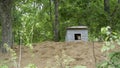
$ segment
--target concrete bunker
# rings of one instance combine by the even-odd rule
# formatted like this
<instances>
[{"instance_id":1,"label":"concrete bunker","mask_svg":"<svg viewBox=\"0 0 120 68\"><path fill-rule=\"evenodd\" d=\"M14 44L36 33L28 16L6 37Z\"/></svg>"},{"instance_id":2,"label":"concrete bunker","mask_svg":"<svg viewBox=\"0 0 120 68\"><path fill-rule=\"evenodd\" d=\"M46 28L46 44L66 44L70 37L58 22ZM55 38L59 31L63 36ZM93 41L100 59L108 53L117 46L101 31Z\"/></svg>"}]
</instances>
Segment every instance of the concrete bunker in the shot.
<instances>
[{"instance_id":1,"label":"concrete bunker","mask_svg":"<svg viewBox=\"0 0 120 68\"><path fill-rule=\"evenodd\" d=\"M82 40L83 41L88 41L88 27L86 26L71 26L73 27L68 27L67 30L65 40L68 41L78 41Z\"/></svg>"}]
</instances>

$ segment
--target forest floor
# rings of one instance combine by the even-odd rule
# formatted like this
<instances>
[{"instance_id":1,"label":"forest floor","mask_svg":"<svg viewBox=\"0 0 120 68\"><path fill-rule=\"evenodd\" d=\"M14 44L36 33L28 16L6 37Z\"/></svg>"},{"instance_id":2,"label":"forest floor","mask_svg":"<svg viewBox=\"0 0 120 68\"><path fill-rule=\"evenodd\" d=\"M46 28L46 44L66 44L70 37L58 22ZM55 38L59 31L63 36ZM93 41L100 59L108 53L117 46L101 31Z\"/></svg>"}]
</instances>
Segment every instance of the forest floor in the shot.
<instances>
[{"instance_id":1,"label":"forest floor","mask_svg":"<svg viewBox=\"0 0 120 68\"><path fill-rule=\"evenodd\" d=\"M101 51L101 48L103 44L102 43L94 42L94 45L93 42L55 42L45 41L47 42L38 43L34 43L33 46L33 50L31 50L28 48L24 46L22 46L21 57L21 68L23 68L27 65L31 63L35 64L38 68L55 68L53 67L60 68L64 68L64 66L69 65L69 66L73 66L73 67L78 65L87 66L87 68L95 68L95 65L99 63L105 59L105 57ZM0 63L3 63L3 61L9 60L10 55L6 54L1 54L0 52ZM13 48L19 57L19 46L14 46L14 48ZM11 60L11 64L9 64L10 68L14 68L13 65L14 64ZM65 61L67 60L67 62L63 62ZM72 62L68 62L70 61L71 60L71 61ZM71 59L73 59L75 60L72 60Z\"/></svg>"}]
</instances>

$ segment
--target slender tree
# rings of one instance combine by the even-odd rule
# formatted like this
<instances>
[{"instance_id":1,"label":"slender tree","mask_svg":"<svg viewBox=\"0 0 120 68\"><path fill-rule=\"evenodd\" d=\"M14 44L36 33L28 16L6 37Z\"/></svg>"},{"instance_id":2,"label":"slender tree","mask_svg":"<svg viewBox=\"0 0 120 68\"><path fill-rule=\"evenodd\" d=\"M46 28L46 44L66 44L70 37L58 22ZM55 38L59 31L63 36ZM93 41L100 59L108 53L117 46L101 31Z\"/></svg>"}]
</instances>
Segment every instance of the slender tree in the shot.
<instances>
[{"instance_id":1,"label":"slender tree","mask_svg":"<svg viewBox=\"0 0 120 68\"><path fill-rule=\"evenodd\" d=\"M120 3L120 0L118 0L118 3Z\"/></svg>"},{"instance_id":2,"label":"slender tree","mask_svg":"<svg viewBox=\"0 0 120 68\"><path fill-rule=\"evenodd\" d=\"M50 10L50 20L52 23L52 4L51 0L49 0Z\"/></svg>"},{"instance_id":3,"label":"slender tree","mask_svg":"<svg viewBox=\"0 0 120 68\"><path fill-rule=\"evenodd\" d=\"M57 43L59 40L59 16L58 18L59 14L58 10L59 2L58 1L60 0L54 0L54 3L55 15L54 28L54 39Z\"/></svg>"},{"instance_id":4,"label":"slender tree","mask_svg":"<svg viewBox=\"0 0 120 68\"><path fill-rule=\"evenodd\" d=\"M4 46L2 45L6 44L11 47L12 45L12 14L11 16L12 12L11 9L12 11L12 6L13 0L0 0L0 15L1 19L2 31L2 42L1 46L2 50L3 53L7 52Z\"/></svg>"},{"instance_id":5,"label":"slender tree","mask_svg":"<svg viewBox=\"0 0 120 68\"><path fill-rule=\"evenodd\" d=\"M108 12L109 14L110 10L109 0L104 0L104 11Z\"/></svg>"},{"instance_id":6,"label":"slender tree","mask_svg":"<svg viewBox=\"0 0 120 68\"><path fill-rule=\"evenodd\" d=\"M119 8L119 5L116 5L111 15L113 18L115 14L118 10ZM118 0L118 4L120 4L120 0Z\"/></svg>"}]
</instances>

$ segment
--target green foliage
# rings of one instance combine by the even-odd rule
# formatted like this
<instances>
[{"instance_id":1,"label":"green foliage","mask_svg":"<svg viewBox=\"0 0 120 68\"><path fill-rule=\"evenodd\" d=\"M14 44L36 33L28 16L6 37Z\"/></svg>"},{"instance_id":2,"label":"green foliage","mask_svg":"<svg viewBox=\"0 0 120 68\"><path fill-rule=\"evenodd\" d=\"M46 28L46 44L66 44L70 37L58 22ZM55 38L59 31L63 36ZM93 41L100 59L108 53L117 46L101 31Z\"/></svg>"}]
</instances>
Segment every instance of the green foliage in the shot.
<instances>
[{"instance_id":1,"label":"green foliage","mask_svg":"<svg viewBox=\"0 0 120 68\"><path fill-rule=\"evenodd\" d=\"M101 50L103 52L105 52L106 56L107 56L104 62L100 63L97 67L98 68L120 68L120 52L119 51L115 52L109 53L109 49L110 50L114 49L116 45L119 45L120 40L119 42L120 38L120 36L116 33L109 30L111 30L109 26L101 28L101 33L105 35L106 35L106 37L104 41L105 42ZM115 44L116 43L118 44Z\"/></svg>"},{"instance_id":2,"label":"green foliage","mask_svg":"<svg viewBox=\"0 0 120 68\"><path fill-rule=\"evenodd\" d=\"M99 30L101 29L99 28L109 25L113 30L118 31L119 31L120 21L120 13L119 15L120 8L119 4L117 4L117 0L116 1L112 0L110 0L110 8L111 6L110 12L109 14L104 11L104 7L103 0L75 0L77 1L69 0L60 0L59 3L59 13L60 29L59 27L60 33L60 38L63 42L66 34L66 28L70 26L74 26L85 25L89 27L89 29L90 41L93 36L94 36L94 38L100 37L98 39L100 38L101 34ZM19 0L15 1L15 3L13 12L14 22L13 26L14 28L13 30L14 34L14 38L15 42L19 43L18 39L19 40L20 33L24 34L22 35L24 40L22 41L33 42L39 42L49 40L53 40L53 31L54 13L54 2L51 0L51 6L50 4L50 0L28 0L24 1ZM26 37L28 38L30 39L26 39ZM117 6L117 9L116 7Z\"/></svg>"},{"instance_id":3,"label":"green foliage","mask_svg":"<svg viewBox=\"0 0 120 68\"><path fill-rule=\"evenodd\" d=\"M76 26L83 25L87 25L89 27L89 31L90 37L94 37L92 36L99 37L100 35L100 31L99 31L101 27L109 25L113 30L119 30L119 28L115 26L120 26L120 24L118 22L119 18L117 14L118 10L119 12L119 9L116 10L117 12L115 12L115 15L111 17L110 15L112 14L114 9L116 9L115 6L116 4L117 6L117 2L112 0L110 0L110 2L111 6L109 7L112 7L110 11L112 13L108 14L105 12L104 12L103 8L104 10L103 0L93 1L95 0L89 1L90 0L86 1L82 1L84 0L78 1L78 0L74 2L64 1L64 3L62 3L62 7L63 5L64 7L60 9L60 14L62 15L61 18L62 27L72 26L75 25L75 26L78 25ZM61 32L65 33L65 31L63 31ZM66 34L63 34L63 35L64 36ZM80 3L78 4L75 3ZM62 28L61 30L63 30ZM83 5L85 6L82 6ZM116 25L117 24L119 25Z\"/></svg>"},{"instance_id":4,"label":"green foliage","mask_svg":"<svg viewBox=\"0 0 120 68\"><path fill-rule=\"evenodd\" d=\"M120 37L118 33L112 31L111 29L112 28L108 26L106 27L101 28L101 33L103 37L104 41L103 39L104 43L104 44L102 48L102 52L107 51L111 50L109 49L114 49L115 47L115 43L114 43L115 41L118 45L120 41Z\"/></svg>"},{"instance_id":5,"label":"green foliage","mask_svg":"<svg viewBox=\"0 0 120 68\"><path fill-rule=\"evenodd\" d=\"M15 8L14 14L14 18L15 20L13 25L14 29L15 41L16 42L18 43L20 39L20 35L22 38L22 42L26 44L27 41L27 43L32 42L36 42L43 41L48 39L52 39L52 23L50 23L48 9L49 11L48 5L49 7L49 1L41 1L32 0L28 1L16 1L15 4L14 10Z\"/></svg>"},{"instance_id":6,"label":"green foliage","mask_svg":"<svg viewBox=\"0 0 120 68\"><path fill-rule=\"evenodd\" d=\"M29 65L23 68L37 68L35 64L27 64Z\"/></svg>"},{"instance_id":7,"label":"green foliage","mask_svg":"<svg viewBox=\"0 0 120 68\"><path fill-rule=\"evenodd\" d=\"M111 28L112 27L109 26L101 28L101 33L103 34L110 35L110 30Z\"/></svg>"},{"instance_id":8,"label":"green foliage","mask_svg":"<svg viewBox=\"0 0 120 68\"><path fill-rule=\"evenodd\" d=\"M8 66L6 65L1 65L0 68L8 68Z\"/></svg>"},{"instance_id":9,"label":"green foliage","mask_svg":"<svg viewBox=\"0 0 120 68\"><path fill-rule=\"evenodd\" d=\"M114 67L119 68L120 68L120 52L112 52L114 53L110 53L109 58L110 56L110 61Z\"/></svg>"},{"instance_id":10,"label":"green foliage","mask_svg":"<svg viewBox=\"0 0 120 68\"><path fill-rule=\"evenodd\" d=\"M11 67L18 68L18 65L21 65L19 63L20 61L17 62L17 57L18 59L16 52L12 49L6 44L4 44L4 46L7 50L8 53L9 51L10 57L9 56L10 60L4 61L3 62L2 64L1 62L0 68L8 68L10 67L6 64L10 62L14 65ZM36 68L38 67L34 64L29 64L25 67L23 68ZM32 49L31 50L33 49L31 45L28 46ZM21 58L20 55L19 58Z\"/></svg>"},{"instance_id":11,"label":"green foliage","mask_svg":"<svg viewBox=\"0 0 120 68\"><path fill-rule=\"evenodd\" d=\"M18 66L16 59L18 58L16 52L12 49L6 44L4 44L4 47L8 50L6 51L10 53L10 58L9 56L10 60L8 61L12 61L13 65L13 67L17 68L17 64Z\"/></svg>"},{"instance_id":12,"label":"green foliage","mask_svg":"<svg viewBox=\"0 0 120 68\"><path fill-rule=\"evenodd\" d=\"M110 53L108 57L110 58L110 59L103 62L96 67L99 68L120 68L120 52L112 52L114 53Z\"/></svg>"}]
</instances>

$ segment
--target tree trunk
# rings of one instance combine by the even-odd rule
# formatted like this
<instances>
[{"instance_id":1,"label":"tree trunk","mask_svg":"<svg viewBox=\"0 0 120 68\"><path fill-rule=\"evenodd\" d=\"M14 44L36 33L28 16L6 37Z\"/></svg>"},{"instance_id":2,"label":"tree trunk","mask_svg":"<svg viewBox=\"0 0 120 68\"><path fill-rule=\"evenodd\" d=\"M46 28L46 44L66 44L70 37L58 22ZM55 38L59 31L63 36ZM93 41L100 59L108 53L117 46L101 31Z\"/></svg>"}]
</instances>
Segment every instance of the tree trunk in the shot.
<instances>
[{"instance_id":1,"label":"tree trunk","mask_svg":"<svg viewBox=\"0 0 120 68\"><path fill-rule=\"evenodd\" d=\"M51 0L49 0L50 12L50 22L52 22L52 5Z\"/></svg>"},{"instance_id":2,"label":"tree trunk","mask_svg":"<svg viewBox=\"0 0 120 68\"><path fill-rule=\"evenodd\" d=\"M119 5L120 4L120 0L118 0Z\"/></svg>"},{"instance_id":3,"label":"tree trunk","mask_svg":"<svg viewBox=\"0 0 120 68\"><path fill-rule=\"evenodd\" d=\"M10 48L12 45L12 18L11 13L12 15L11 11L12 13L11 9L12 11L12 0L1 0L0 3L0 15L1 19L2 31L2 42L1 46L2 50L3 53L7 52L5 46L4 48L4 44L7 44Z\"/></svg>"},{"instance_id":4,"label":"tree trunk","mask_svg":"<svg viewBox=\"0 0 120 68\"><path fill-rule=\"evenodd\" d=\"M110 13L110 9L109 0L104 0L104 11L107 11L105 12Z\"/></svg>"},{"instance_id":5,"label":"tree trunk","mask_svg":"<svg viewBox=\"0 0 120 68\"><path fill-rule=\"evenodd\" d=\"M58 7L59 5L58 0L54 0L54 3L55 15L54 28L54 41L58 42L59 40L59 19L58 15L59 17Z\"/></svg>"}]
</instances>

